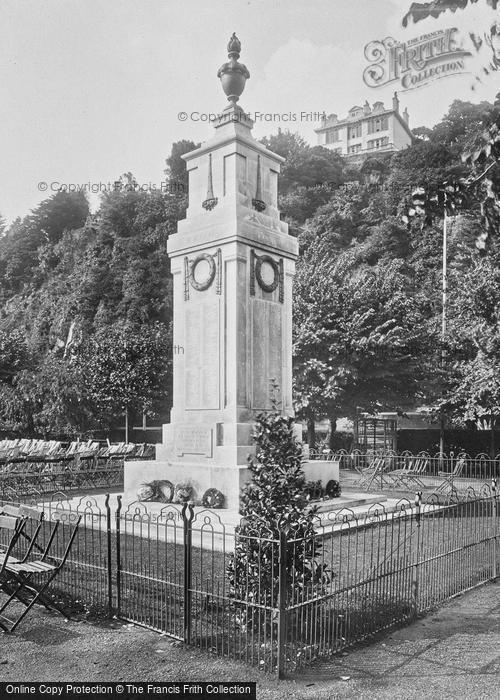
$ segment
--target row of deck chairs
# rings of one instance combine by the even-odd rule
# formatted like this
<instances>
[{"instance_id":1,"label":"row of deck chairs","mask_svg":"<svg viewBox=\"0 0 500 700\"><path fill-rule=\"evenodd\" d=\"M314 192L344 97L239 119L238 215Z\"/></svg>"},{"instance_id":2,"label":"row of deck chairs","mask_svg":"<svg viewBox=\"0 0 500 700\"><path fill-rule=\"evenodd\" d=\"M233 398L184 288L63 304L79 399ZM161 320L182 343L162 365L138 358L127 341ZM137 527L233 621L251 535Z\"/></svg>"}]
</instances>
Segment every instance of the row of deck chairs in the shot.
<instances>
[{"instance_id":1,"label":"row of deck chairs","mask_svg":"<svg viewBox=\"0 0 500 700\"><path fill-rule=\"evenodd\" d=\"M361 477L357 485L368 489L373 485L400 487L413 490L426 488L426 484L423 478L428 475L429 463L429 458L418 456L408 460L403 468L392 469L394 457L375 457L369 466L361 469ZM434 489L434 493L443 493L454 490L454 480L460 478L466 464L466 459L459 458L451 472L437 471L437 477L442 481Z\"/></svg>"},{"instance_id":2,"label":"row of deck chairs","mask_svg":"<svg viewBox=\"0 0 500 700\"><path fill-rule=\"evenodd\" d=\"M72 462L76 465L87 464L91 463L95 466L112 465L115 461L135 458L149 459L154 458L154 445L126 443L109 444L101 448L97 441L77 442L71 442L67 448L63 448L62 443L55 441L17 439L0 441L0 465L11 465L43 463L48 464L60 464Z\"/></svg>"},{"instance_id":3,"label":"row of deck chairs","mask_svg":"<svg viewBox=\"0 0 500 700\"><path fill-rule=\"evenodd\" d=\"M9 498L34 496L59 490L90 488L112 488L120 486L123 481L123 464L126 459L152 459L155 455L155 445L117 443L100 447L96 441L80 442L72 442L65 450L58 442L19 440L0 443L0 475L0 493Z\"/></svg>"},{"instance_id":4,"label":"row of deck chairs","mask_svg":"<svg viewBox=\"0 0 500 700\"><path fill-rule=\"evenodd\" d=\"M73 460L78 456L96 453L99 449L99 443L94 441L80 442L71 442L67 448L63 448L61 442L57 441L48 441L32 439L17 439L15 440L4 440L0 441L0 463L31 462Z\"/></svg>"},{"instance_id":5,"label":"row of deck chairs","mask_svg":"<svg viewBox=\"0 0 500 700\"><path fill-rule=\"evenodd\" d=\"M64 611L50 594L49 587L66 563L71 547L74 541L81 518L77 519L73 526L65 525L60 532L61 520L48 524L48 532L44 525L44 513L33 507L24 505L16 506L7 505L0 506L0 534L1 538L0 553L0 629L8 633L13 632L35 604L40 604L49 610L53 610L65 615Z\"/></svg>"}]
</instances>

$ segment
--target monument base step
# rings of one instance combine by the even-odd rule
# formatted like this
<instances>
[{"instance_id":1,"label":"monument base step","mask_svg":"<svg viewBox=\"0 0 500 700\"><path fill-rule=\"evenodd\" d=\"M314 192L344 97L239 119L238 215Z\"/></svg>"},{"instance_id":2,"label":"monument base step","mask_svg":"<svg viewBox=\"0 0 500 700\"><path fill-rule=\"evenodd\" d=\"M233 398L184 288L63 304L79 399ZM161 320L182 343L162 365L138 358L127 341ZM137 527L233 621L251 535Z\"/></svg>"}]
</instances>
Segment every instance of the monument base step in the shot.
<instances>
[{"instance_id":1,"label":"monument base step","mask_svg":"<svg viewBox=\"0 0 500 700\"><path fill-rule=\"evenodd\" d=\"M321 501L318 504L318 512L320 513L340 510L344 508L354 508L359 506L370 505L377 503L381 504L387 502L387 497L382 494L371 494L344 489L342 495L339 497Z\"/></svg>"}]
</instances>

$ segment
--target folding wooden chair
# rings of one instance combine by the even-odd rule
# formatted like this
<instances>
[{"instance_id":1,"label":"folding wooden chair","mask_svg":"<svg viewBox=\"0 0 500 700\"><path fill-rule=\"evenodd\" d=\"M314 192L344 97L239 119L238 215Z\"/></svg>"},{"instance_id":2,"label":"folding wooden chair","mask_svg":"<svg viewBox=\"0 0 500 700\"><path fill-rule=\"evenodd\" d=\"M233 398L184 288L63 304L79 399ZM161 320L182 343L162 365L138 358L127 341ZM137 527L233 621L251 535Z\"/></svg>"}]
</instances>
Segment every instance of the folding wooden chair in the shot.
<instances>
[{"instance_id":1,"label":"folding wooden chair","mask_svg":"<svg viewBox=\"0 0 500 700\"><path fill-rule=\"evenodd\" d=\"M23 561L29 557L33 549L43 553L43 548L36 543L44 518L44 513L36 508L22 504L18 506L13 506L9 504L0 505L0 514L15 517L23 521L17 540L22 541L26 549L22 551L23 557ZM5 553L0 550L0 560ZM12 553L9 560L13 561Z\"/></svg>"},{"instance_id":2,"label":"folding wooden chair","mask_svg":"<svg viewBox=\"0 0 500 700\"><path fill-rule=\"evenodd\" d=\"M46 592L48 587L60 572L67 560L72 545L76 535L81 518L80 516L72 528L64 553L60 557L52 551L55 538L61 523L58 521L54 524L47 543L40 554L30 556L35 546L35 539L29 554L21 561L11 559L7 555L0 572L0 587L9 596L0 608L0 625L5 632L13 632L35 603L41 603L49 610L56 610L66 617L66 615L62 608L49 597ZM13 619L9 619L2 614L14 600L21 602L25 607L22 613Z\"/></svg>"},{"instance_id":3,"label":"folding wooden chair","mask_svg":"<svg viewBox=\"0 0 500 700\"><path fill-rule=\"evenodd\" d=\"M381 487L386 478L382 475L386 469L386 461L384 457L376 457L370 465L366 468L362 469L362 476L357 485L364 488L370 488L377 478L380 477L381 483Z\"/></svg>"},{"instance_id":4,"label":"folding wooden chair","mask_svg":"<svg viewBox=\"0 0 500 700\"><path fill-rule=\"evenodd\" d=\"M458 459L452 472L439 471L438 476L443 478L441 484L436 488L435 493L445 493L448 488L452 494L455 489L454 482L455 479L460 477L464 468L466 464L466 460L462 458Z\"/></svg>"},{"instance_id":5,"label":"folding wooden chair","mask_svg":"<svg viewBox=\"0 0 500 700\"><path fill-rule=\"evenodd\" d=\"M400 485L406 486L405 481L405 477L412 473L414 469L414 462L412 458L405 462L405 466L391 471L386 473L386 478L390 479L394 486Z\"/></svg>"},{"instance_id":6,"label":"folding wooden chair","mask_svg":"<svg viewBox=\"0 0 500 700\"><path fill-rule=\"evenodd\" d=\"M0 574L5 564L11 555L11 553L19 538L21 530L24 524L24 519L20 518L15 515L0 513L0 530L5 531L1 534L7 535L7 541L0 551Z\"/></svg>"},{"instance_id":7,"label":"folding wooden chair","mask_svg":"<svg viewBox=\"0 0 500 700\"><path fill-rule=\"evenodd\" d=\"M400 476L401 481L409 488L415 488L424 489L426 484L419 478L424 475L428 468L429 460L424 457L420 457L415 460L413 467Z\"/></svg>"}]
</instances>

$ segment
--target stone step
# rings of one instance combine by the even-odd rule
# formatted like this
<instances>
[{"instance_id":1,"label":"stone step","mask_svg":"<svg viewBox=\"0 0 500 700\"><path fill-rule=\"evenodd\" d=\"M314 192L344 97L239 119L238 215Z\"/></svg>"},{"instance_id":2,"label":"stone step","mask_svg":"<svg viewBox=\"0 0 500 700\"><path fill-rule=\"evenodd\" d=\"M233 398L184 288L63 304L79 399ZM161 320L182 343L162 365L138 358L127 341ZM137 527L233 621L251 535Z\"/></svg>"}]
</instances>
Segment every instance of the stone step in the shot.
<instances>
[{"instance_id":1,"label":"stone step","mask_svg":"<svg viewBox=\"0 0 500 700\"><path fill-rule=\"evenodd\" d=\"M333 511L340 510L344 508L352 508L364 505L370 505L376 503L383 503L387 501L387 496L380 494L374 494L352 491L345 489L340 497L321 501L317 503L318 507L318 512Z\"/></svg>"}]
</instances>

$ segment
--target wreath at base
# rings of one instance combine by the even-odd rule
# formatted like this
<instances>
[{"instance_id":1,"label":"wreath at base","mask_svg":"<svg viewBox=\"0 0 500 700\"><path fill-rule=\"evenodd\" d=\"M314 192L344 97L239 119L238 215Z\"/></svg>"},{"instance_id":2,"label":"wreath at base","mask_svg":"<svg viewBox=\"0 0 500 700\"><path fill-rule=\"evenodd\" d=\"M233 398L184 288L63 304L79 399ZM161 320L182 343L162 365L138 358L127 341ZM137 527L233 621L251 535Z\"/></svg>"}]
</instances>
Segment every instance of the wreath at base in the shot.
<instances>
[{"instance_id":1,"label":"wreath at base","mask_svg":"<svg viewBox=\"0 0 500 700\"><path fill-rule=\"evenodd\" d=\"M222 508L224 504L224 496L218 489L210 488L203 494L202 501L203 506L216 509Z\"/></svg>"},{"instance_id":2,"label":"wreath at base","mask_svg":"<svg viewBox=\"0 0 500 700\"><path fill-rule=\"evenodd\" d=\"M193 494L193 487L187 484L180 483L175 486L174 500L175 503L185 503L192 499L191 498Z\"/></svg>"},{"instance_id":3,"label":"wreath at base","mask_svg":"<svg viewBox=\"0 0 500 700\"><path fill-rule=\"evenodd\" d=\"M307 481L304 486L303 492L307 500L313 501L320 500L324 494L320 479L316 481Z\"/></svg>"},{"instance_id":4,"label":"wreath at base","mask_svg":"<svg viewBox=\"0 0 500 700\"><path fill-rule=\"evenodd\" d=\"M150 482L142 484L137 491L137 499L142 502L147 501L167 503L171 503L174 493L174 486L169 480L155 480Z\"/></svg>"},{"instance_id":5,"label":"wreath at base","mask_svg":"<svg viewBox=\"0 0 500 700\"><path fill-rule=\"evenodd\" d=\"M331 498L336 498L341 496L341 487L338 481L332 479L328 481L325 490L325 494Z\"/></svg>"}]
</instances>

